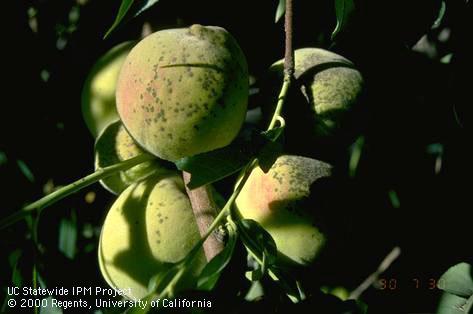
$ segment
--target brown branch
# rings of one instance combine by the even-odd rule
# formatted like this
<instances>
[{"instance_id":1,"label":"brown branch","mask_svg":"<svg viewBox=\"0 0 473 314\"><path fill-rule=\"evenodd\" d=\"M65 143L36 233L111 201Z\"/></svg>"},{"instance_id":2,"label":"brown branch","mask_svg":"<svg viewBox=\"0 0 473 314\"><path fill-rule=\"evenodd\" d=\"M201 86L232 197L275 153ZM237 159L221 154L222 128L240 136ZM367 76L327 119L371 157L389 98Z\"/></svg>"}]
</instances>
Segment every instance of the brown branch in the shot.
<instances>
[{"instance_id":1,"label":"brown branch","mask_svg":"<svg viewBox=\"0 0 473 314\"><path fill-rule=\"evenodd\" d=\"M398 247L394 247L392 251L386 256L378 267L378 269L368 277L354 290L349 294L349 299L358 299L364 291L365 291L378 280L379 276L388 269L393 262L398 258L401 253L401 249Z\"/></svg>"},{"instance_id":2,"label":"brown branch","mask_svg":"<svg viewBox=\"0 0 473 314\"><path fill-rule=\"evenodd\" d=\"M190 190L187 186L191 178L191 174L187 172L183 172L183 177L187 193L189 197L201 236L205 234L212 223L218 212L218 210L213 198L211 189L209 185L207 185ZM207 261L209 261L215 256L223 250L224 246L222 239L218 237L214 231L206 240L203 245L204 250Z\"/></svg>"},{"instance_id":3,"label":"brown branch","mask_svg":"<svg viewBox=\"0 0 473 314\"><path fill-rule=\"evenodd\" d=\"M292 0L286 0L285 17L285 55L284 66L285 78L292 79L294 72L294 61L293 38L293 7Z\"/></svg>"}]
</instances>

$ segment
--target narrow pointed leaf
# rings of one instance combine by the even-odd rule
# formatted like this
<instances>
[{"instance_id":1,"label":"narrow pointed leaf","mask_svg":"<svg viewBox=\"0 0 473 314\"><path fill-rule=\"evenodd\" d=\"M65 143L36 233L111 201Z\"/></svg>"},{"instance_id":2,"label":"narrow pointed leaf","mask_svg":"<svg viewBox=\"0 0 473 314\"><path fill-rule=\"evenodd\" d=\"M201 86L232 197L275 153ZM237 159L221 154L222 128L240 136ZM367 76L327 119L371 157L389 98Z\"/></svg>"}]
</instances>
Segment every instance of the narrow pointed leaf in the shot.
<instances>
[{"instance_id":1,"label":"narrow pointed leaf","mask_svg":"<svg viewBox=\"0 0 473 314\"><path fill-rule=\"evenodd\" d=\"M230 231L228 241L224 249L210 261L205 267L200 275L198 280L197 287L199 290L210 291L214 288L221 274L230 261L233 254L237 238L236 232Z\"/></svg>"},{"instance_id":2,"label":"narrow pointed leaf","mask_svg":"<svg viewBox=\"0 0 473 314\"><path fill-rule=\"evenodd\" d=\"M105 38L107 38L111 33L122 21L131 7L134 1L135 0L122 0L118 13L112 25L106 33L104 37Z\"/></svg>"},{"instance_id":3,"label":"narrow pointed leaf","mask_svg":"<svg viewBox=\"0 0 473 314\"><path fill-rule=\"evenodd\" d=\"M331 39L334 40L338 33L342 31L346 26L348 23L348 21L355 9L354 2L353 0L335 0L335 9L336 19L337 21L336 26L333 32L332 31Z\"/></svg>"},{"instance_id":4,"label":"narrow pointed leaf","mask_svg":"<svg viewBox=\"0 0 473 314\"><path fill-rule=\"evenodd\" d=\"M285 13L286 1L284 0L279 0L279 2L276 10L275 19L275 23L277 23L281 18L284 14Z\"/></svg>"}]
</instances>

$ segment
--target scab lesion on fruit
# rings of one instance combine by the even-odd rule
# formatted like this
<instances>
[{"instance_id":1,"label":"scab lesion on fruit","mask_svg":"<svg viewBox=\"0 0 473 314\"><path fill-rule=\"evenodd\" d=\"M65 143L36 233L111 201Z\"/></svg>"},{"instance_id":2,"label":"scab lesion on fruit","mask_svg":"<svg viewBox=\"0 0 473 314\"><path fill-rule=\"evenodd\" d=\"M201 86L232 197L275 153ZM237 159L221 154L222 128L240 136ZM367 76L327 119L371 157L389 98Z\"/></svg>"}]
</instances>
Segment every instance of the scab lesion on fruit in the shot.
<instances>
[{"instance_id":1,"label":"scab lesion on fruit","mask_svg":"<svg viewBox=\"0 0 473 314\"><path fill-rule=\"evenodd\" d=\"M199 36L188 37L189 28L183 29L163 30L147 37L135 47L128 57L137 60L128 68L122 68L120 80L123 91L117 90L117 105L119 113L123 111L122 119L136 141L147 150L161 158L173 161L179 158L205 152L228 145L235 137L244 119L248 96L247 90L238 88L248 82L248 74L245 57L235 41L224 29L200 26ZM142 116L139 108L127 122L127 113L132 111L127 106L134 107L147 99L147 94L152 94L155 87L159 87L159 91L155 90L156 96L159 96L160 108L155 107L155 113L165 108L174 114L164 118L173 130L173 138L161 133L159 124L163 120L158 118L157 125L148 126L143 130L142 126L146 121L149 111L144 111ZM149 82L146 86L135 84L126 76L138 73L140 77L150 78L159 73L159 82ZM139 90L148 88L142 98L137 97L137 103L131 100L130 95L135 94L134 90ZM187 105L192 101L194 106L192 108L176 104L177 100ZM199 132L195 132L194 122L198 122ZM225 101L216 102L218 97L224 97ZM177 134L182 128L182 134L180 139ZM201 121L212 127L206 128ZM147 67L150 63L154 65L151 69ZM144 60L138 58L143 53ZM210 133L217 131L219 136ZM149 52L156 48L155 54ZM232 109L232 114L226 113ZM229 128L228 124L235 127Z\"/></svg>"}]
</instances>

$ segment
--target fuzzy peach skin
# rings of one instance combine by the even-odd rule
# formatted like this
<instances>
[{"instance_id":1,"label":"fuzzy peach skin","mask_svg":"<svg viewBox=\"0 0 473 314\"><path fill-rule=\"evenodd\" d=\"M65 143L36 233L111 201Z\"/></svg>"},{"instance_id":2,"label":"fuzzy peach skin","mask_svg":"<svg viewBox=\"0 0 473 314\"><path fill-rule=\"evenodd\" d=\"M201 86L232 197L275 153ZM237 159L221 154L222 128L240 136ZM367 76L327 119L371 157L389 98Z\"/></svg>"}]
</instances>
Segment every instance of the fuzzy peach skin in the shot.
<instances>
[{"instance_id":1,"label":"fuzzy peach skin","mask_svg":"<svg viewBox=\"0 0 473 314\"><path fill-rule=\"evenodd\" d=\"M279 157L267 173L258 167L253 169L248 179L236 200L236 205L238 212L243 218L256 220L273 238L277 246L281 261L301 265L307 265L313 262L325 244L326 238L317 226L315 215L317 208L306 208L301 201L308 198L311 192L311 185L320 179L331 175L332 167L328 164L314 159L298 156L283 155Z\"/></svg>"},{"instance_id":2,"label":"fuzzy peach skin","mask_svg":"<svg viewBox=\"0 0 473 314\"><path fill-rule=\"evenodd\" d=\"M145 149L158 157L171 161L184 157L213 150L228 145L236 136L244 120L248 97L248 71L245 57L234 38L224 28L209 26L193 25L188 28L162 30L150 35L137 44L129 54L121 70L118 81L116 96L119 116L132 137Z\"/></svg>"},{"instance_id":3,"label":"fuzzy peach skin","mask_svg":"<svg viewBox=\"0 0 473 314\"><path fill-rule=\"evenodd\" d=\"M193 212L180 175L178 173L171 175L154 176L138 183L132 184L119 196L108 212L101 233L98 252L98 259L101 272L107 283L113 288L124 289L128 298L133 299L140 299L148 294L147 288L150 279L159 272L169 269L172 263L178 262L185 257L199 240L200 236ZM185 279L178 287L183 288L192 287L194 280L206 264L205 256L201 248L191 268L185 275Z\"/></svg>"},{"instance_id":4,"label":"fuzzy peach skin","mask_svg":"<svg viewBox=\"0 0 473 314\"><path fill-rule=\"evenodd\" d=\"M294 76L299 83L304 94L311 106L310 110L314 117L315 123L312 129L313 135L322 136L329 135L333 133L341 127L340 123L343 119L353 108L357 102L363 90L364 82L362 75L355 67L353 63L344 57L333 52L318 48L302 48L295 50L295 69ZM270 67L269 71L271 76L277 81L282 79L284 70L284 60L279 60ZM271 93L277 96L277 90Z\"/></svg>"}]
</instances>

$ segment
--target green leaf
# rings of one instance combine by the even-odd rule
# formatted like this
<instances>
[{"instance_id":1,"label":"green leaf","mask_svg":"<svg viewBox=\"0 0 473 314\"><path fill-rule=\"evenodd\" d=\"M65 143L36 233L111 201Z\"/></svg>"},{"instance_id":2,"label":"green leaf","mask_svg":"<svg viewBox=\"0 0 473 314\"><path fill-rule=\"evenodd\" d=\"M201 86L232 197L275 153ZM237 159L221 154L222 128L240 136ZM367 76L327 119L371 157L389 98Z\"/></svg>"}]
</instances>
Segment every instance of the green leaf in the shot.
<instances>
[{"instance_id":1,"label":"green leaf","mask_svg":"<svg viewBox=\"0 0 473 314\"><path fill-rule=\"evenodd\" d=\"M9 254L8 259L10 267L11 268L12 268L16 267L17 263L20 258L22 254L22 252L20 249L16 249Z\"/></svg>"},{"instance_id":2,"label":"green leaf","mask_svg":"<svg viewBox=\"0 0 473 314\"><path fill-rule=\"evenodd\" d=\"M259 281L263 277L270 265L268 265L268 255L267 251L263 248L262 254L262 258L261 263L257 264L256 265L256 269L249 271L246 272L245 275L246 278L251 281Z\"/></svg>"},{"instance_id":3,"label":"green leaf","mask_svg":"<svg viewBox=\"0 0 473 314\"><path fill-rule=\"evenodd\" d=\"M466 311L466 305L468 301L467 299L459 296L448 293L443 293L437 309L437 314L470 314L470 312Z\"/></svg>"},{"instance_id":4,"label":"green leaf","mask_svg":"<svg viewBox=\"0 0 473 314\"><path fill-rule=\"evenodd\" d=\"M261 135L268 139L269 140L274 142L275 141L281 136L284 130L284 127L277 127L270 130L261 132Z\"/></svg>"},{"instance_id":5,"label":"green leaf","mask_svg":"<svg viewBox=\"0 0 473 314\"><path fill-rule=\"evenodd\" d=\"M337 21L336 26L333 32L332 31L331 39L334 40L338 33L342 31L346 26L355 8L353 0L335 0L335 12Z\"/></svg>"},{"instance_id":6,"label":"green leaf","mask_svg":"<svg viewBox=\"0 0 473 314\"><path fill-rule=\"evenodd\" d=\"M134 307L130 307L125 313L130 314L137 314L148 313L151 309L151 301L157 298L157 294L162 292L163 289L167 287L178 273L182 271L183 263L177 263L164 270L160 272L155 275L149 280L148 287L149 294L140 300L146 303L146 307L142 308L138 306ZM171 298L175 297L172 295L166 295L163 297Z\"/></svg>"},{"instance_id":7,"label":"green leaf","mask_svg":"<svg viewBox=\"0 0 473 314\"><path fill-rule=\"evenodd\" d=\"M401 205L400 202L397 192L393 190L389 190L388 194L392 207L398 209L396 208L400 208Z\"/></svg>"},{"instance_id":8,"label":"green leaf","mask_svg":"<svg viewBox=\"0 0 473 314\"><path fill-rule=\"evenodd\" d=\"M266 266L270 266L274 264L277 258L277 249L276 244L274 240L268 232L255 221L250 219L241 219L238 223L239 230L244 244L251 253L257 258L259 263Z\"/></svg>"},{"instance_id":9,"label":"green leaf","mask_svg":"<svg viewBox=\"0 0 473 314\"><path fill-rule=\"evenodd\" d=\"M443 64L450 64L453 56L453 53L448 53L450 54L447 54L440 59L440 62Z\"/></svg>"},{"instance_id":10,"label":"green leaf","mask_svg":"<svg viewBox=\"0 0 473 314\"><path fill-rule=\"evenodd\" d=\"M58 246L60 251L67 257L71 259L74 259L76 253L77 231L77 224L75 215L73 210L71 218L65 218L61 219L59 229L59 244Z\"/></svg>"},{"instance_id":11,"label":"green leaf","mask_svg":"<svg viewBox=\"0 0 473 314\"><path fill-rule=\"evenodd\" d=\"M297 303L304 299L304 298L299 288L297 281L292 278L287 272L275 266L271 266L268 272L271 278L279 284L284 290L289 298L293 303Z\"/></svg>"},{"instance_id":12,"label":"green leaf","mask_svg":"<svg viewBox=\"0 0 473 314\"><path fill-rule=\"evenodd\" d=\"M473 294L467 301L465 305L465 309L466 313L471 314L473 313Z\"/></svg>"},{"instance_id":13,"label":"green leaf","mask_svg":"<svg viewBox=\"0 0 473 314\"><path fill-rule=\"evenodd\" d=\"M257 157L258 161L258 164L265 174L266 173L270 170L270 169L276 160L283 152L283 145L282 143L278 141L279 142L272 142L267 144L260 152Z\"/></svg>"},{"instance_id":14,"label":"green leaf","mask_svg":"<svg viewBox=\"0 0 473 314\"><path fill-rule=\"evenodd\" d=\"M250 253L257 261L261 265L266 265L269 275L274 281L278 282L285 291L287 295L293 303L297 303L303 299L296 281L289 277L285 272L285 271L277 267L274 263L277 257L277 248L274 240L269 233L260 226L256 221L248 219L241 219L237 224L240 236L244 245ZM266 254L266 261L263 261L264 254Z\"/></svg>"},{"instance_id":15,"label":"green leaf","mask_svg":"<svg viewBox=\"0 0 473 314\"><path fill-rule=\"evenodd\" d=\"M276 10L275 19L275 23L277 23L281 18L284 14L285 13L286 1L284 0L279 0L279 2Z\"/></svg>"},{"instance_id":16,"label":"green leaf","mask_svg":"<svg viewBox=\"0 0 473 314\"><path fill-rule=\"evenodd\" d=\"M228 264L233 254L237 238L237 232L231 228L228 228L229 232L229 236L228 241L224 249L210 261L205 267L200 275L198 279L197 287L199 290L210 291L214 288L222 272Z\"/></svg>"},{"instance_id":17,"label":"green leaf","mask_svg":"<svg viewBox=\"0 0 473 314\"><path fill-rule=\"evenodd\" d=\"M438 28L441 24L445 15L446 9L446 5L445 1L442 1L441 4L441 8L440 6L439 12L436 19L433 24L431 28L433 29Z\"/></svg>"},{"instance_id":18,"label":"green leaf","mask_svg":"<svg viewBox=\"0 0 473 314\"><path fill-rule=\"evenodd\" d=\"M123 22L124 18L128 16L132 17L136 17L153 6L160 1L158 0L141 0L137 1L131 0L122 0L121 7L120 5L119 11L113 24L107 32L103 38L107 38L110 34L119 24Z\"/></svg>"},{"instance_id":19,"label":"green leaf","mask_svg":"<svg viewBox=\"0 0 473 314\"><path fill-rule=\"evenodd\" d=\"M144 1L143 1L139 8L137 10L133 17L135 17L139 15L143 12L151 7L159 1L160 0L146 0Z\"/></svg>"},{"instance_id":20,"label":"green leaf","mask_svg":"<svg viewBox=\"0 0 473 314\"><path fill-rule=\"evenodd\" d=\"M152 295L163 290L173 279L176 275L181 269L183 264L179 263L178 263L173 265L169 268L158 273L151 278L148 285L148 290L150 293L150 295Z\"/></svg>"},{"instance_id":21,"label":"green leaf","mask_svg":"<svg viewBox=\"0 0 473 314\"><path fill-rule=\"evenodd\" d=\"M465 263L459 263L449 269L443 274L439 280L442 284L438 287L447 292L461 297L468 298L473 295L473 277L472 265Z\"/></svg>"},{"instance_id":22,"label":"green leaf","mask_svg":"<svg viewBox=\"0 0 473 314\"><path fill-rule=\"evenodd\" d=\"M21 160L17 160L17 164L20 170L23 174L30 182L34 182L34 176L30 169L25 162Z\"/></svg>"},{"instance_id":23,"label":"green leaf","mask_svg":"<svg viewBox=\"0 0 473 314\"><path fill-rule=\"evenodd\" d=\"M355 177L361 157L364 145L364 137L360 136L355 142L352 147L349 163L349 173L350 177Z\"/></svg>"},{"instance_id":24,"label":"green leaf","mask_svg":"<svg viewBox=\"0 0 473 314\"><path fill-rule=\"evenodd\" d=\"M106 33L104 37L105 38L107 38L111 33L122 21L131 7L134 1L135 0L122 0L118 13L115 19L115 20L110 28Z\"/></svg>"},{"instance_id":25,"label":"green leaf","mask_svg":"<svg viewBox=\"0 0 473 314\"><path fill-rule=\"evenodd\" d=\"M18 287L22 285L22 279L23 281L22 275L18 267L18 262L22 255L22 250L18 249L10 253L8 259L10 267L12 270L11 282L16 286L18 286Z\"/></svg>"},{"instance_id":26,"label":"green leaf","mask_svg":"<svg viewBox=\"0 0 473 314\"><path fill-rule=\"evenodd\" d=\"M264 273L261 267L258 267L254 270L245 272L245 276L248 280L253 282L258 281L263 277Z\"/></svg>"},{"instance_id":27,"label":"green leaf","mask_svg":"<svg viewBox=\"0 0 473 314\"><path fill-rule=\"evenodd\" d=\"M261 282L257 281L256 281L254 282L253 282L250 288L244 298L247 301L254 301L257 299L261 298L264 294L264 290L262 285Z\"/></svg>"},{"instance_id":28,"label":"green leaf","mask_svg":"<svg viewBox=\"0 0 473 314\"><path fill-rule=\"evenodd\" d=\"M239 171L264 149L269 144L274 145L272 138L279 134L275 131L270 133L260 132L253 130L248 133L242 134L228 146L205 153L199 154L189 157L185 157L176 161L175 164L179 170L191 173L191 179L188 185L189 188L192 189L220 180Z\"/></svg>"},{"instance_id":29,"label":"green leaf","mask_svg":"<svg viewBox=\"0 0 473 314\"><path fill-rule=\"evenodd\" d=\"M266 173L267 173L274 163L278 157L282 154L283 150L283 143L280 136L283 132L284 128L283 127L279 127L273 129L269 131L262 132L262 135L268 138L269 142L261 149L257 157L260 168Z\"/></svg>"},{"instance_id":30,"label":"green leaf","mask_svg":"<svg viewBox=\"0 0 473 314\"><path fill-rule=\"evenodd\" d=\"M7 163L8 161L8 159L6 153L2 151L0 151L0 166Z\"/></svg>"}]
</instances>

